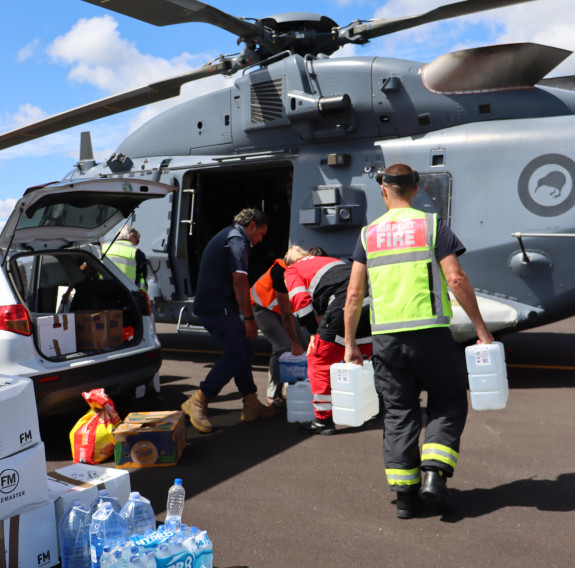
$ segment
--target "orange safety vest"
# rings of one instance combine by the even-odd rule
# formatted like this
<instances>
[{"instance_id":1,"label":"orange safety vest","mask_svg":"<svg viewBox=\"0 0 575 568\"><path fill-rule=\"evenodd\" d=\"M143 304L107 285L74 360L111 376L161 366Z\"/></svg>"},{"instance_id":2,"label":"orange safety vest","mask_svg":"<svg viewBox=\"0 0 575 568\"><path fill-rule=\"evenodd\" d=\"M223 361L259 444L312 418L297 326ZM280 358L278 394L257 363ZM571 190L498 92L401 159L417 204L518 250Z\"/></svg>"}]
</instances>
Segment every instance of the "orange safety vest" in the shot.
<instances>
[{"instance_id":1,"label":"orange safety vest","mask_svg":"<svg viewBox=\"0 0 575 568\"><path fill-rule=\"evenodd\" d=\"M276 294L273 288L273 283L271 275L271 270L278 264L286 270L286 265L283 259L276 259L272 265L255 283L250 290L251 300L252 305L257 304L276 313L280 314L280 309L277 300Z\"/></svg>"}]
</instances>

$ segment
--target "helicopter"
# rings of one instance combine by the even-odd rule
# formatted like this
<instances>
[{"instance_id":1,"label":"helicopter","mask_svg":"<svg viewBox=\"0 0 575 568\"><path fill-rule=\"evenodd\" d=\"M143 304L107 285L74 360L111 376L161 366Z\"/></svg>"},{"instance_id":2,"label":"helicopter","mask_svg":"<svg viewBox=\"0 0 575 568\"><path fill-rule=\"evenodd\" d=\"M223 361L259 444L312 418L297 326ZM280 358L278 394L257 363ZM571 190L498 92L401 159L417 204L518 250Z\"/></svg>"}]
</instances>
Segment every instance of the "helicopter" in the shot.
<instances>
[{"instance_id":1,"label":"helicopter","mask_svg":"<svg viewBox=\"0 0 575 568\"><path fill-rule=\"evenodd\" d=\"M89 132L82 133L79 161L63 181L97 177L144 178L174 186L178 189L163 201L140 205L131 221L140 231L153 274L147 285L157 322L177 323L181 332L194 323L193 298L202 252L209 240L245 206L263 209L270 220L267 238L253 250L249 279L254 280L293 244L322 247L330 255L347 260L352 254L360 228L386 212L375 173L395 161L410 164L419 174L419 189L413 206L441 216L465 244L468 252L459 259L475 289L483 317L492 332L500 334L550 323L575 314L575 281L571 264L571 239L575 234L575 157L570 137L575 121L575 80L571 77L546 78L572 52L528 42L481 47L444 54L427 63L375 56L331 57L343 45L362 45L375 38L433 22L534 0L465 0L441 6L426 13L391 19L357 20L342 28L328 16L304 12L285 13L253 20L236 17L198 0L83 0L157 26L200 22L217 26L236 36L243 49L239 54L220 57L191 72L91 103L0 135L0 150L61 130L178 95L183 84L219 75L232 77L233 85L167 109L130 134L107 161L95 162ZM455 300L451 331L460 342L475 337L471 323Z\"/></svg>"}]
</instances>

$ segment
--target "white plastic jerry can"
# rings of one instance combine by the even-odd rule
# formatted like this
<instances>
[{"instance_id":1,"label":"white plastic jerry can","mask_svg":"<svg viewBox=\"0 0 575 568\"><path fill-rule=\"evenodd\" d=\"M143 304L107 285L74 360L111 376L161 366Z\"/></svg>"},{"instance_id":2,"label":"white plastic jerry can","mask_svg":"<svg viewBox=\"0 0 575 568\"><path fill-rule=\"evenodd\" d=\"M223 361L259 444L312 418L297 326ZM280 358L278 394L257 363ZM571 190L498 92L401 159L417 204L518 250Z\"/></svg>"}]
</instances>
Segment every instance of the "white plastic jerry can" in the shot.
<instances>
[{"instance_id":1,"label":"white plastic jerry can","mask_svg":"<svg viewBox=\"0 0 575 568\"><path fill-rule=\"evenodd\" d=\"M313 400L309 380L301 380L291 384L287 384L286 390L287 422L306 422L314 419Z\"/></svg>"},{"instance_id":2,"label":"white plastic jerry can","mask_svg":"<svg viewBox=\"0 0 575 568\"><path fill-rule=\"evenodd\" d=\"M505 407L509 396L509 390L505 360L504 345L500 342L494 342L490 344L477 344L466 347L465 352L469 382L471 403L473 410L497 410Z\"/></svg>"},{"instance_id":3,"label":"white plastic jerry can","mask_svg":"<svg viewBox=\"0 0 575 568\"><path fill-rule=\"evenodd\" d=\"M375 390L373 365L369 360L362 365L356 365L352 363L337 363L332 365L330 369L330 378L332 393L332 406L334 423L356 427L361 425L379 413L379 399Z\"/></svg>"}]
</instances>

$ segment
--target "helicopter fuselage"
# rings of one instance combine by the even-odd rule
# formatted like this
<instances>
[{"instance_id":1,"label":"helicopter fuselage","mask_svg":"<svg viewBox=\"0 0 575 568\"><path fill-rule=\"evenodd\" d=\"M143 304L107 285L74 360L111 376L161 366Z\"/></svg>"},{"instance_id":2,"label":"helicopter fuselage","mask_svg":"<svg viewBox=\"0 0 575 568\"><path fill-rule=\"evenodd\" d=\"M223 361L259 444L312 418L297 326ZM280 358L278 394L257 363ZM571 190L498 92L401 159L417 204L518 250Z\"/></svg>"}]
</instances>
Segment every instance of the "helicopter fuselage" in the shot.
<instances>
[{"instance_id":1,"label":"helicopter fuselage","mask_svg":"<svg viewBox=\"0 0 575 568\"><path fill-rule=\"evenodd\" d=\"M442 216L468 248L460 260L479 296L484 317L493 331L520 329L575 315L575 281L571 264L571 238L575 233L575 164L571 140L575 118L575 92L540 86L502 90L486 86L476 92L436 93L424 85L421 63L376 57L330 58L286 54L263 66L236 74L230 87L183 103L160 114L129 136L106 164L80 163L68 177L139 176L175 185L181 190L168 200L141 205L134 220L155 275L151 291L158 321L190 319L197 271L203 247L244 206L264 208L271 220L268 236L254 251L253 280L293 243L322 246L330 255L347 259L353 251L361 227L386 211L375 176L377 169L395 162L408 163L421 174L415 206ZM473 335L469 321L457 313L453 323L464 339Z\"/></svg>"}]
</instances>

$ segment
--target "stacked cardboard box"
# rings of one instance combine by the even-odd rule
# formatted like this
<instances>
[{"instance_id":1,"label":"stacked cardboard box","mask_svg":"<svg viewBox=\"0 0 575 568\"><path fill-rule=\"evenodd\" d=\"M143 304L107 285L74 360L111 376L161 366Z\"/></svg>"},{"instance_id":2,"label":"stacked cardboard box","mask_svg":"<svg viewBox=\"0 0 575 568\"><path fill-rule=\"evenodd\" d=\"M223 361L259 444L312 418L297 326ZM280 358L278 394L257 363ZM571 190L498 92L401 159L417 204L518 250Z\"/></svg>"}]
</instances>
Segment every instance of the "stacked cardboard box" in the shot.
<instances>
[{"instance_id":1,"label":"stacked cardboard box","mask_svg":"<svg viewBox=\"0 0 575 568\"><path fill-rule=\"evenodd\" d=\"M5 544L0 550L0 566L36 566L40 568L49 568L58 564L57 528L53 501L49 499L44 445L41 440L33 384L29 378L0 376L0 541Z\"/></svg>"},{"instance_id":2,"label":"stacked cardboard box","mask_svg":"<svg viewBox=\"0 0 575 568\"><path fill-rule=\"evenodd\" d=\"M81 351L102 349L108 347L113 347L122 344L123 340L123 331L122 310L103 310L101 311L79 311L75 312L75 324L77 349Z\"/></svg>"}]
</instances>

